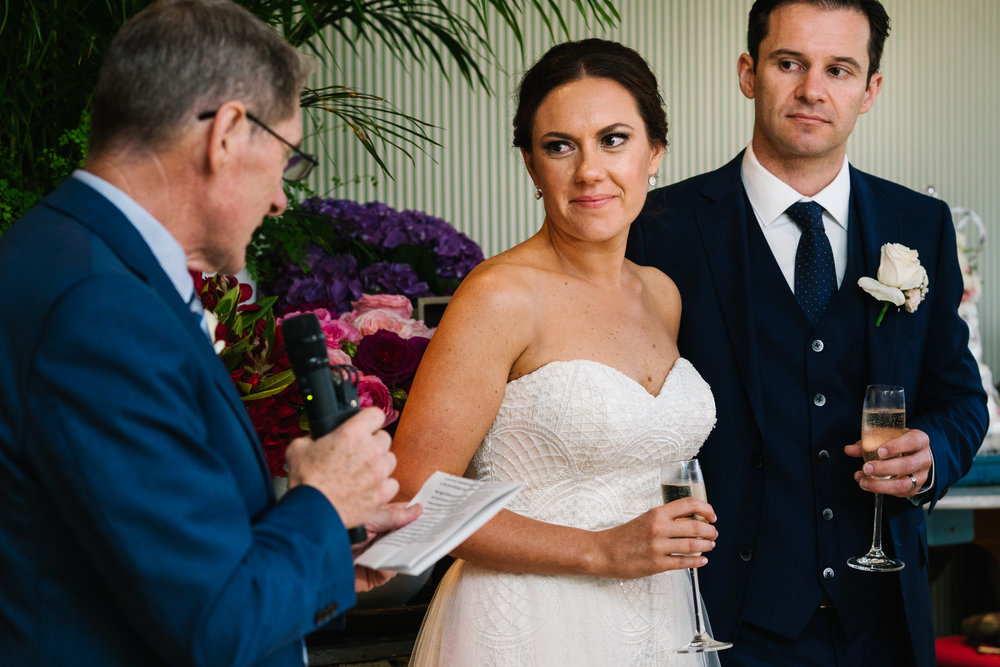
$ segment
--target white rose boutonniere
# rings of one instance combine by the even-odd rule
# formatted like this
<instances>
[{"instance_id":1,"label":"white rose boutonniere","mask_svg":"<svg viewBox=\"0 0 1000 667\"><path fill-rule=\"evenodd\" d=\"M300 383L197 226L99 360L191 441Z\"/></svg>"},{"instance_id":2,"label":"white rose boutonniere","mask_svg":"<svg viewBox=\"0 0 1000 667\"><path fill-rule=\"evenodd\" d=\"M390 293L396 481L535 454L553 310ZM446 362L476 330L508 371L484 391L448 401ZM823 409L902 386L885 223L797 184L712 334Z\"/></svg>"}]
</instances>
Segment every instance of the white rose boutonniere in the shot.
<instances>
[{"instance_id":1,"label":"white rose boutonniere","mask_svg":"<svg viewBox=\"0 0 1000 667\"><path fill-rule=\"evenodd\" d=\"M879 326L890 305L905 306L907 312L914 313L928 291L928 279L926 271L919 261L918 252L900 244L889 243L882 245L880 263L877 273L877 279L863 277L858 280L858 285L869 294L884 304L876 322L876 327Z\"/></svg>"}]
</instances>

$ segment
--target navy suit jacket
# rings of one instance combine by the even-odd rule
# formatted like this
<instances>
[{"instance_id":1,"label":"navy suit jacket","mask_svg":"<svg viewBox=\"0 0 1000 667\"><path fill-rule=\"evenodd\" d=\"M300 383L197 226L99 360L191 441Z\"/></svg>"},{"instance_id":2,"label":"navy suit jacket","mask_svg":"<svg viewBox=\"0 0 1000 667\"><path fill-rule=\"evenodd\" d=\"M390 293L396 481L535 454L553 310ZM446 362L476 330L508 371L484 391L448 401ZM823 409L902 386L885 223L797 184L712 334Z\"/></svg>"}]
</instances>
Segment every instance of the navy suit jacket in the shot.
<instances>
[{"instance_id":1,"label":"navy suit jacket","mask_svg":"<svg viewBox=\"0 0 1000 667\"><path fill-rule=\"evenodd\" d=\"M700 580L716 635L732 640L739 626L752 567L780 568L780 564L753 563L765 485L782 483L767 477L767 462L752 453L762 451L764 402L754 320L755 305L748 247L748 206L741 178L742 153L724 167L650 193L644 212L632 226L627 255L637 263L659 267L677 283L684 306L678 341L680 352L695 365L712 387L717 402L718 422L700 454L711 501L718 515L719 539ZM985 396L976 362L968 348L968 328L956 312L964 289L957 261L955 234L948 207L942 202L850 168L852 200L863 241L864 275L875 277L883 243L900 243L916 250L929 278L929 293L914 314L891 308L878 329L873 328L882 304L869 297L865 318L854 326L867 328L867 382L903 385L907 399L907 426L928 433L935 462L935 485L924 500L932 505L967 471L989 425ZM922 509L907 501L889 498L885 504L888 530L883 539L907 565L898 575L907 622L919 665L934 665L933 634L926 566L926 534ZM871 539L871 523L858 521L853 539L861 556ZM795 542L812 536L788 536L788 557L796 558ZM860 405L865 387L858 386L856 416L860 436ZM774 600L773 614L783 613L781 600ZM844 443L823 444L840 454ZM879 603L863 599L855 602L861 606ZM871 507L870 494L863 494L867 509ZM840 289L861 289L845 283Z\"/></svg>"},{"instance_id":2,"label":"navy suit jacket","mask_svg":"<svg viewBox=\"0 0 1000 667\"><path fill-rule=\"evenodd\" d=\"M6 665L302 665L302 637L355 603L351 552L345 529L332 505L313 487L297 487L276 504L262 450L237 392L203 332L138 232L109 201L81 182L71 178L0 238L0 465L0 656Z\"/></svg>"}]
</instances>

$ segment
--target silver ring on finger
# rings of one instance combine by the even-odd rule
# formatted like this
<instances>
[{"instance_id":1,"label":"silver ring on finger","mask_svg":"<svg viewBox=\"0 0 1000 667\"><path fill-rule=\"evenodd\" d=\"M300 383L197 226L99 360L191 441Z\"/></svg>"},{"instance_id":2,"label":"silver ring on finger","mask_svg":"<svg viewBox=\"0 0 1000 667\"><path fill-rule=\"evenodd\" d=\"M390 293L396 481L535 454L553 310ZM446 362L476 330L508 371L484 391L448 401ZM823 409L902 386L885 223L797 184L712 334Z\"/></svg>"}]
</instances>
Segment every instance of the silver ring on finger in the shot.
<instances>
[{"instance_id":1,"label":"silver ring on finger","mask_svg":"<svg viewBox=\"0 0 1000 667\"><path fill-rule=\"evenodd\" d=\"M910 491L911 493L915 490L917 489L917 481L915 477L912 473L908 473L907 476L911 482L911 487Z\"/></svg>"}]
</instances>

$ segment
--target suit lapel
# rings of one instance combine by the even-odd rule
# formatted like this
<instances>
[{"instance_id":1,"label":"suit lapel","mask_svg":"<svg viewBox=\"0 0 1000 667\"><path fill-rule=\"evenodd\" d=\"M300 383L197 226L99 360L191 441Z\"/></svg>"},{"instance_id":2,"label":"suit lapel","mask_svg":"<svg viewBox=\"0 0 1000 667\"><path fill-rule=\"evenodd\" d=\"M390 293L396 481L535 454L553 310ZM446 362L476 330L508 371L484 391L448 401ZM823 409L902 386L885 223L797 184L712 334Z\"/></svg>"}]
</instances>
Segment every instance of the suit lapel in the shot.
<instances>
[{"instance_id":1,"label":"suit lapel","mask_svg":"<svg viewBox=\"0 0 1000 667\"><path fill-rule=\"evenodd\" d=\"M139 233L123 214L105 198L81 181L71 178L45 199L46 204L79 221L103 241L139 279L148 284L158 295L186 330L198 352L204 368L210 372L217 387L246 433L268 488L272 489L269 470L261 448L258 444L255 430L240 397L213 348L187 306Z\"/></svg>"},{"instance_id":2,"label":"suit lapel","mask_svg":"<svg viewBox=\"0 0 1000 667\"><path fill-rule=\"evenodd\" d=\"M860 228L864 258L855 258L863 268L862 275L876 278L881 254L881 247L886 243L898 242L901 238L901 221L885 199L885 192L876 182L869 179L862 173L851 166L850 170L852 210L856 212L855 221ZM862 291L863 297L866 301L866 316L864 326L872 328L867 332L868 384L887 384L892 382L899 325L899 318L894 306L890 305L880 325L876 328L875 323L884 304Z\"/></svg>"},{"instance_id":3,"label":"suit lapel","mask_svg":"<svg viewBox=\"0 0 1000 667\"><path fill-rule=\"evenodd\" d=\"M763 396L760 379L758 350L753 315L753 299L747 228L747 207L741 175L742 151L735 159L709 176L700 191L702 198L695 210L695 220L705 251L713 284L744 387L760 430L764 430Z\"/></svg>"}]
</instances>

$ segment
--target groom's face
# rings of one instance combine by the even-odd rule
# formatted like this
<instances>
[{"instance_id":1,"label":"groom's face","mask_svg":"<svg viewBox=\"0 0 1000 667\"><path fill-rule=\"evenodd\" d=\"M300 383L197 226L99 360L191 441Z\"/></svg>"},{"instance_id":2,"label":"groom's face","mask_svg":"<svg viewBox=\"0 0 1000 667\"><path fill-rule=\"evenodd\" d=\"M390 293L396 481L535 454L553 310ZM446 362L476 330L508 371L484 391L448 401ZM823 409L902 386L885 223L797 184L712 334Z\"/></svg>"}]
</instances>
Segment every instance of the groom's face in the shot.
<instances>
[{"instance_id":1,"label":"groom's face","mask_svg":"<svg viewBox=\"0 0 1000 667\"><path fill-rule=\"evenodd\" d=\"M803 158L829 159L833 164L843 162L847 141L859 115L868 111L872 106L881 84L881 74L876 73L868 80L868 45L870 30L866 16L860 11L845 9L826 10L803 2L781 5L771 14L767 34L760 45L756 64L748 54L741 55L738 67L741 91L755 102L754 152L765 166L799 164Z\"/></svg>"}]
</instances>

